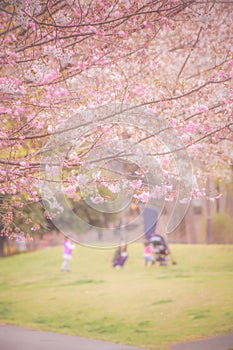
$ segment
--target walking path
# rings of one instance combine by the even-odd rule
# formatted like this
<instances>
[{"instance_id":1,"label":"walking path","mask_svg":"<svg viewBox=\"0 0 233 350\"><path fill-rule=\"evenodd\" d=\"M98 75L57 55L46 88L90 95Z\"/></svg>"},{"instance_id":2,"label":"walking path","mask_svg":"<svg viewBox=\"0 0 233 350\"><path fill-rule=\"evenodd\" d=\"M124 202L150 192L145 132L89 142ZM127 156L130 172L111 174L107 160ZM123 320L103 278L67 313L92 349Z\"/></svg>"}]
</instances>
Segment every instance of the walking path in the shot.
<instances>
[{"instance_id":1,"label":"walking path","mask_svg":"<svg viewBox=\"0 0 233 350\"><path fill-rule=\"evenodd\" d=\"M206 338L202 340L197 340L189 342L184 343L180 343L174 344L171 346L171 350L233 350L233 334L229 334L229 335L210 337Z\"/></svg>"},{"instance_id":2,"label":"walking path","mask_svg":"<svg viewBox=\"0 0 233 350\"><path fill-rule=\"evenodd\" d=\"M80 337L60 334L56 333L40 331L41 330L35 330L14 326L4 325L0 325L0 350L27 350L25 349L33 350L92 350L143 350L137 347L128 346L97 340L88 339Z\"/></svg>"},{"instance_id":3,"label":"walking path","mask_svg":"<svg viewBox=\"0 0 233 350\"><path fill-rule=\"evenodd\" d=\"M16 326L4 325L0 325L0 350L23 350L27 349L34 350L62 350L66 349L73 350L144 350L141 348L118 344L114 344L109 342L97 340L88 339L76 336L65 335L57 333L40 331ZM172 344L170 348L172 350L233 350L233 334L213 337L200 340L192 341L192 342Z\"/></svg>"}]
</instances>

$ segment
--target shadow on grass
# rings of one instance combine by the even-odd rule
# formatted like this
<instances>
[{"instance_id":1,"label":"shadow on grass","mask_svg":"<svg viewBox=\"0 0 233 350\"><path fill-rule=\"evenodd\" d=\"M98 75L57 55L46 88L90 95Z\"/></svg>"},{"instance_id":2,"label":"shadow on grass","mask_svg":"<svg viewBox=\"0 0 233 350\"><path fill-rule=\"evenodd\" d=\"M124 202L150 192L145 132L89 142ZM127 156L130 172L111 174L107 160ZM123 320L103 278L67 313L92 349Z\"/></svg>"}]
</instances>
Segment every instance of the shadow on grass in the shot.
<instances>
[{"instance_id":1,"label":"shadow on grass","mask_svg":"<svg viewBox=\"0 0 233 350\"><path fill-rule=\"evenodd\" d=\"M63 284L62 285L62 286L66 286L70 285L73 286L77 285L90 284L98 284L106 282L103 280L98 280L88 279L84 279L82 280L78 280Z\"/></svg>"},{"instance_id":2,"label":"shadow on grass","mask_svg":"<svg viewBox=\"0 0 233 350\"><path fill-rule=\"evenodd\" d=\"M174 301L171 299L163 299L152 303L151 305L159 305L164 304L171 303Z\"/></svg>"}]
</instances>

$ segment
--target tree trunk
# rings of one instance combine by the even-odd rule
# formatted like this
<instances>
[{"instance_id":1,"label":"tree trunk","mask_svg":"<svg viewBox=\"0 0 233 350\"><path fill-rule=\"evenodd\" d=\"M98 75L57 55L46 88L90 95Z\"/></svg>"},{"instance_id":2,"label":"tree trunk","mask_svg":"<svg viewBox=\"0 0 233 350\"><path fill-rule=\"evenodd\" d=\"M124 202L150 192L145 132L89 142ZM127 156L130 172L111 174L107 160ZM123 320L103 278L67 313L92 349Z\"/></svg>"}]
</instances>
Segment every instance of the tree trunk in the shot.
<instances>
[{"instance_id":1,"label":"tree trunk","mask_svg":"<svg viewBox=\"0 0 233 350\"><path fill-rule=\"evenodd\" d=\"M232 177L231 182L227 184L226 199L226 204L225 209L228 214L232 216L233 216L233 165L232 168Z\"/></svg>"},{"instance_id":2,"label":"tree trunk","mask_svg":"<svg viewBox=\"0 0 233 350\"><path fill-rule=\"evenodd\" d=\"M7 239L8 238L4 236L0 236L0 257L4 257L5 256L4 251L5 243Z\"/></svg>"}]
</instances>

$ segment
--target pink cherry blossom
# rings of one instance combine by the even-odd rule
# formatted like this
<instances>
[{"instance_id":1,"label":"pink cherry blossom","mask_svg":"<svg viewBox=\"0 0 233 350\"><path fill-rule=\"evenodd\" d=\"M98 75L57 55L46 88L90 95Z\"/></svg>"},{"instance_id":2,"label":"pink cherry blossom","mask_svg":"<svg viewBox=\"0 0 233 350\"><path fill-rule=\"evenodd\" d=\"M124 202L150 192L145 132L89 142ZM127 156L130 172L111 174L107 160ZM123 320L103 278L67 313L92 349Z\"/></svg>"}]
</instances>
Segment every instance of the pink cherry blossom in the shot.
<instances>
[{"instance_id":1,"label":"pink cherry blossom","mask_svg":"<svg viewBox=\"0 0 233 350\"><path fill-rule=\"evenodd\" d=\"M103 204L105 202L104 198L99 195L98 195L94 197L92 196L90 197L91 201L95 204Z\"/></svg>"},{"instance_id":2,"label":"pink cherry blossom","mask_svg":"<svg viewBox=\"0 0 233 350\"><path fill-rule=\"evenodd\" d=\"M146 203L152 198L174 201L179 197L184 202L192 198L206 196L202 188L181 195L186 169L178 163L185 154L190 161L200 183L204 183L208 172L214 180L219 177L224 182L231 177L232 154L231 150L232 132L232 94L233 62L229 49L232 45L232 18L228 15L232 10L230 2L217 2L212 6L206 6L194 1L186 2L175 0L156 2L146 0L134 1L86 1L78 2L66 0L63 7L60 2L49 2L44 8L41 1L10 1L1 12L1 31L2 35L0 60L1 70L0 87L1 99L0 112L1 116L0 143L1 150L0 163L1 222L4 226L4 233L12 237L18 237L17 215L22 211L29 232L34 232L36 223L32 222L24 207L29 202L36 203L41 200L39 191L40 185L39 177L46 173L52 176L51 186L60 185L66 196L75 197L81 189L95 204L102 203L106 200L95 192L98 186L104 186L114 194L123 192L132 193L136 201ZM53 165L54 160L45 160L45 164L41 164L45 149L50 145L56 156L60 145L55 142L60 138L64 141L65 156L63 160L62 179L57 165ZM133 173L133 181L130 167L125 171L115 165L116 178L106 170L104 160L126 156L126 163L134 164L138 171ZM110 116L102 115L97 118L95 112L102 105L110 107L116 105L131 111L131 115L125 113ZM149 189L145 181L147 171L156 175L160 184ZM69 125L69 138L61 131L62 125ZM136 106L143 106L145 113L137 112ZM70 120L77 120L77 126L68 124ZM54 213L45 213L52 218ZM203 32L197 37L201 27ZM219 199L217 194L212 199Z\"/></svg>"},{"instance_id":3,"label":"pink cherry blossom","mask_svg":"<svg viewBox=\"0 0 233 350\"><path fill-rule=\"evenodd\" d=\"M198 105L198 111L201 112L206 112L208 109L208 107L204 105L200 105L199 107Z\"/></svg>"}]
</instances>

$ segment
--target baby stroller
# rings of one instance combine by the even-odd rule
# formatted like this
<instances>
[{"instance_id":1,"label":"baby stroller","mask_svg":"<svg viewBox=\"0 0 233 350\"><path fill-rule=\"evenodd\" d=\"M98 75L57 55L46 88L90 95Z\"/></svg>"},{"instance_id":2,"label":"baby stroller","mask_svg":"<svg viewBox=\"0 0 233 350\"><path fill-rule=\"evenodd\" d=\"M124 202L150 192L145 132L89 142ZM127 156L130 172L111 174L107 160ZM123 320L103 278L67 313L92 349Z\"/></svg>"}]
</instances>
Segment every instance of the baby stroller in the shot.
<instances>
[{"instance_id":1,"label":"baby stroller","mask_svg":"<svg viewBox=\"0 0 233 350\"><path fill-rule=\"evenodd\" d=\"M162 266L167 266L167 264L169 253L169 249L164 239L161 235L154 233L149 239L149 240L153 247L153 249L155 256L156 261Z\"/></svg>"}]
</instances>

